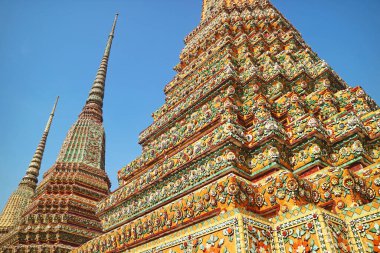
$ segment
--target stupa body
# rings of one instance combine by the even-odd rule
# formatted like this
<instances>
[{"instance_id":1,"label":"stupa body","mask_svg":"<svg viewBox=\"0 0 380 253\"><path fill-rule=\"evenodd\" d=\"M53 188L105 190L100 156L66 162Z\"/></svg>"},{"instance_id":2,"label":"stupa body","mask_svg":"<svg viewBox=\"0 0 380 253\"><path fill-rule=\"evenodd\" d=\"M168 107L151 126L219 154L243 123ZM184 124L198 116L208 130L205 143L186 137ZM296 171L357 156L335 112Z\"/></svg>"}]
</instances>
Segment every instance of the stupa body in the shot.
<instances>
[{"instance_id":1,"label":"stupa body","mask_svg":"<svg viewBox=\"0 0 380 253\"><path fill-rule=\"evenodd\" d=\"M186 45L180 56L180 62L175 68L177 75L165 88L166 103L153 114L154 123L141 133L139 141L143 148L142 155L118 172L119 188L97 204L97 214L102 222L104 234L75 249L74 253L107 252L162 252L166 253L201 252L380 252L379 151L380 111L375 102L359 87L350 87L305 43L300 34L271 3L265 0L204 0L201 24L185 38Z\"/></svg>"}]
</instances>

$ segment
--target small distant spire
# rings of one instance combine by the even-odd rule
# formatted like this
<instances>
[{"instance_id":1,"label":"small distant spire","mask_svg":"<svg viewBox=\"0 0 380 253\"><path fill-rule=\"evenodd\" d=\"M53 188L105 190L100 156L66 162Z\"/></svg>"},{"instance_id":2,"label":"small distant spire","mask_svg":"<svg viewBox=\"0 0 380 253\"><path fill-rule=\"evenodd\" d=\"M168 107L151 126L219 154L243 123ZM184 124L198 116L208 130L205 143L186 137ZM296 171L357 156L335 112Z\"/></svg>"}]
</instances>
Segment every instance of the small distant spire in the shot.
<instances>
[{"instance_id":1,"label":"small distant spire","mask_svg":"<svg viewBox=\"0 0 380 253\"><path fill-rule=\"evenodd\" d=\"M51 112L44 131L42 137L33 157L31 161L27 170L26 174L20 183L20 185L26 185L30 187L34 190L36 189L38 180L39 173L43 156L44 151L46 144L47 139L53 119L55 112L57 104L58 104L59 96L58 96L54 104L53 108Z\"/></svg>"},{"instance_id":2,"label":"small distant spire","mask_svg":"<svg viewBox=\"0 0 380 253\"><path fill-rule=\"evenodd\" d=\"M93 85L90 91L87 99L86 104L82 111L81 116L94 117L102 122L102 112L104 93L108 62L109 58L113 39L117 21L118 17L118 14L116 14L114 20L110 34L109 34L107 43L101 63L96 75Z\"/></svg>"}]
</instances>

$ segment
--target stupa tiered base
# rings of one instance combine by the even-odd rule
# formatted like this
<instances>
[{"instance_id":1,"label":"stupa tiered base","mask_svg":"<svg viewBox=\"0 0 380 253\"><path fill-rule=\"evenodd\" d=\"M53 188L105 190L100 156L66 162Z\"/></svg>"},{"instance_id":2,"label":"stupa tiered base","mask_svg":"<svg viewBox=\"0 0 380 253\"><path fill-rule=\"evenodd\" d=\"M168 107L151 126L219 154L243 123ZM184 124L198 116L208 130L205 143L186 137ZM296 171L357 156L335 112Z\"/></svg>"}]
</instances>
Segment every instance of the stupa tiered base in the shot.
<instances>
[{"instance_id":1,"label":"stupa tiered base","mask_svg":"<svg viewBox=\"0 0 380 253\"><path fill-rule=\"evenodd\" d=\"M380 229L380 200L379 196L380 176L380 163L354 173L350 169L326 168L316 173L319 180L316 184L297 177L285 170L279 170L265 177L265 182L261 181L253 183L234 173L230 173L187 194L176 200L138 218L87 243L73 252L77 253L92 252L160 252L166 253L197 252L378 252ZM353 204L352 199L362 197L374 199L370 203L360 206ZM343 198L334 200L338 194Z\"/></svg>"}]
</instances>

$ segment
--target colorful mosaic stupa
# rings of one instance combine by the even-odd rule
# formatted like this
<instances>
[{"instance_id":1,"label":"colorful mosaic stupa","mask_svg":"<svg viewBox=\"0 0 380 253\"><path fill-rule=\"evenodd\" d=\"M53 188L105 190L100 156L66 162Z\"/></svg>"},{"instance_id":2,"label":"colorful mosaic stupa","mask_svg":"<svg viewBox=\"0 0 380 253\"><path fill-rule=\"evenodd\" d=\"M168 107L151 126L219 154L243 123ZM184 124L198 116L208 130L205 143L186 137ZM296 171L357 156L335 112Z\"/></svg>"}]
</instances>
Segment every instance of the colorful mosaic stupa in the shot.
<instances>
[{"instance_id":1,"label":"colorful mosaic stupa","mask_svg":"<svg viewBox=\"0 0 380 253\"><path fill-rule=\"evenodd\" d=\"M36 189L44 152L46 144L50 129L54 116L59 97L58 96L51 112L42 136L38 146L29 165L25 175L19 184L17 189L11 194L5 207L0 216L0 243L1 241L1 235L7 234L11 230L13 229L17 222L25 211L27 207L31 202Z\"/></svg>"},{"instance_id":2,"label":"colorful mosaic stupa","mask_svg":"<svg viewBox=\"0 0 380 253\"><path fill-rule=\"evenodd\" d=\"M96 206L99 201L109 195L110 181L105 171L105 135L103 125L103 117L102 113L105 83L109 57L117 19L116 15L103 57L85 105L77 120L71 128L67 135L55 164L44 174L42 182L38 186L29 205L25 209L12 230L0 238L0 252L50 252L54 253L67 252L93 238L102 234L102 225L96 213Z\"/></svg>"},{"instance_id":3,"label":"colorful mosaic stupa","mask_svg":"<svg viewBox=\"0 0 380 253\"><path fill-rule=\"evenodd\" d=\"M101 127L101 96L91 96L78 121L70 132L57 163L46 174L17 231L11 232L8 241L14 245L23 244L22 250L41 250L33 252L113 253L118 252L167 253L315 253L380 252L380 108L360 87L350 87L305 43L300 34L268 0L203 0L202 21L186 38L175 78L165 88L166 100L164 105L153 114L154 122L140 134L139 142L143 148L142 154L118 172L119 189L109 194L107 177L104 172L104 142ZM95 138L98 144L90 160L84 160L75 140ZM54 244L67 246L51 251ZM96 94L103 96L103 84ZM95 110L87 111L89 103Z\"/></svg>"},{"instance_id":4,"label":"colorful mosaic stupa","mask_svg":"<svg viewBox=\"0 0 380 253\"><path fill-rule=\"evenodd\" d=\"M97 204L97 214L102 222L104 234L88 242L72 252L78 253L105 252L183 253L188 252L222 253L233 252L324 252L380 252L380 199L379 157L380 110L374 101L359 87L351 88L305 43L300 34L268 0L204 0L201 24L185 38L186 45L180 56L180 62L175 68L177 75L165 88L166 103L153 114L154 123L142 132L139 139L143 149L142 155L118 172L120 187Z\"/></svg>"}]
</instances>

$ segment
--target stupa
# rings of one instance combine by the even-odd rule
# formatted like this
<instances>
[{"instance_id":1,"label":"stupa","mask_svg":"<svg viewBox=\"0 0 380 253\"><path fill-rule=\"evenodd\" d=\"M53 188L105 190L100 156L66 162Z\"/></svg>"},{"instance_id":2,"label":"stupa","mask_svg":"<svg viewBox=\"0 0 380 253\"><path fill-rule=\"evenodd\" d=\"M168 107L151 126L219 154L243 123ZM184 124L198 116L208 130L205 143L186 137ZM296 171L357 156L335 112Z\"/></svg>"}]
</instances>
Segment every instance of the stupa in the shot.
<instances>
[{"instance_id":1,"label":"stupa","mask_svg":"<svg viewBox=\"0 0 380 253\"><path fill-rule=\"evenodd\" d=\"M306 44L301 35L283 15L267 0L204 0L201 22L185 39L185 47L181 53L176 76L164 89L166 103L153 114L154 122L140 134L139 141L143 148L142 154L118 172L119 188L97 204L97 214L102 223L104 234L75 249L73 253L112 252L176 253L189 252L221 253L234 252L380 252L380 198L379 155L380 109L361 87L350 87Z\"/></svg>"},{"instance_id":2,"label":"stupa","mask_svg":"<svg viewBox=\"0 0 380 253\"><path fill-rule=\"evenodd\" d=\"M25 175L22 179L17 188L11 195L8 200L6 205L0 216L0 235L6 234L12 230L19 220L27 207L31 202L36 190L42 162L44 152L46 145L47 140L55 112L59 97L57 97L56 101L50 114L49 118L47 122L40 141L29 165Z\"/></svg>"},{"instance_id":3,"label":"stupa","mask_svg":"<svg viewBox=\"0 0 380 253\"><path fill-rule=\"evenodd\" d=\"M0 252L52 252L57 253L68 252L93 238L102 234L102 226L100 220L96 214L96 206L99 201L109 195L110 189L110 181L105 171L105 132L103 126L103 103L108 62L118 15L116 15L113 24L101 62L94 81L85 104L78 118L69 131L63 144L55 164L43 175L43 179L35 191L30 204L26 206L14 227L0 239Z\"/></svg>"}]
</instances>

